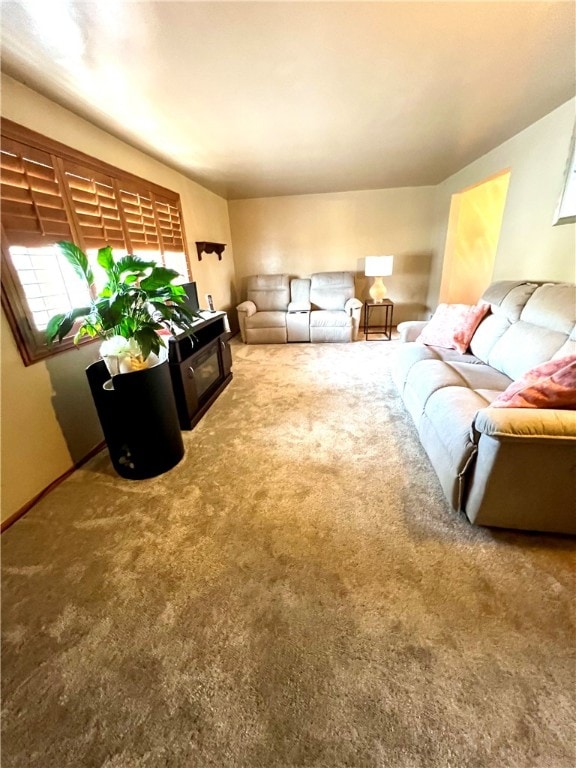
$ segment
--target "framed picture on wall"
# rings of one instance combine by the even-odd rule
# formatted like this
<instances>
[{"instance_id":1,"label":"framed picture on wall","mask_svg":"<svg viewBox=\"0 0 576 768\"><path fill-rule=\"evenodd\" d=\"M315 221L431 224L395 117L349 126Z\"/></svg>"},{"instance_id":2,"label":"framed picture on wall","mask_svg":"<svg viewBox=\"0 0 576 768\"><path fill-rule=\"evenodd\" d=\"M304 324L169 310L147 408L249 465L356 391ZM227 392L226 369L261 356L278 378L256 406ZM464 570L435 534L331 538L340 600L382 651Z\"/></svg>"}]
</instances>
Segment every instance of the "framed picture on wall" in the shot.
<instances>
[{"instance_id":1,"label":"framed picture on wall","mask_svg":"<svg viewBox=\"0 0 576 768\"><path fill-rule=\"evenodd\" d=\"M571 139L570 150L565 171L563 187L559 203L556 210L553 225L572 223L576 223L576 126Z\"/></svg>"}]
</instances>

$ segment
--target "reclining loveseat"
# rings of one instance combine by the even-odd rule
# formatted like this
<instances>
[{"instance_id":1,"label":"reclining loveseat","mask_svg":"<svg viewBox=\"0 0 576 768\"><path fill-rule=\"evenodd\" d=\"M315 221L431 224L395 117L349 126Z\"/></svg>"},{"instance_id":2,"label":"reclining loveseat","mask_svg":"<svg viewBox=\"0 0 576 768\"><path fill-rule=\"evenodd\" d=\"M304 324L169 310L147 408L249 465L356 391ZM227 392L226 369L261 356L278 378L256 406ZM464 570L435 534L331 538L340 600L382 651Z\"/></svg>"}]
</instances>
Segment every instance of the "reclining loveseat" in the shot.
<instances>
[{"instance_id":1,"label":"reclining loveseat","mask_svg":"<svg viewBox=\"0 0 576 768\"><path fill-rule=\"evenodd\" d=\"M424 322L403 322L397 327L403 343L393 355L392 375L452 509L463 512L471 523L487 526L576 534L576 389L572 390L576 363L576 287L571 284L502 281L490 285L480 301L489 304L465 351L419 342L419 337L428 325ZM563 388L554 382L554 375L544 376L534 390L538 397L530 403L522 401L522 378L527 379L526 393L535 368L548 373L547 361L554 361L569 373ZM555 404L554 385L561 391L563 401ZM547 404L548 389L552 390Z\"/></svg>"},{"instance_id":2,"label":"reclining loveseat","mask_svg":"<svg viewBox=\"0 0 576 768\"><path fill-rule=\"evenodd\" d=\"M249 344L299 342L350 342L356 339L359 327L362 302L355 298L354 274L350 272L326 272L313 274L310 278L291 278L286 274L250 276L247 280L247 299L237 307L242 342Z\"/></svg>"}]
</instances>

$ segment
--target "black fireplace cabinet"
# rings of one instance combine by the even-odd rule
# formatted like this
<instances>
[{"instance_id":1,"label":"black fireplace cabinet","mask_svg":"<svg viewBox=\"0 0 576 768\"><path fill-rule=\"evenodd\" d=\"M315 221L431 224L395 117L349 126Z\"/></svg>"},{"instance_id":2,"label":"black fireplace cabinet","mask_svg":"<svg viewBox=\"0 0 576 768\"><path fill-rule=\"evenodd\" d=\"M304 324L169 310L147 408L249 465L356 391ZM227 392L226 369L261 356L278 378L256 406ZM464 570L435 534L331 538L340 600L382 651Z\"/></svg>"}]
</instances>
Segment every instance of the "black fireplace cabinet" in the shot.
<instances>
[{"instance_id":1,"label":"black fireplace cabinet","mask_svg":"<svg viewBox=\"0 0 576 768\"><path fill-rule=\"evenodd\" d=\"M203 318L194 324L192 331L170 337L168 341L168 359L180 428L184 430L191 430L232 379L232 359L229 341L231 336L227 314L221 311L201 313Z\"/></svg>"}]
</instances>

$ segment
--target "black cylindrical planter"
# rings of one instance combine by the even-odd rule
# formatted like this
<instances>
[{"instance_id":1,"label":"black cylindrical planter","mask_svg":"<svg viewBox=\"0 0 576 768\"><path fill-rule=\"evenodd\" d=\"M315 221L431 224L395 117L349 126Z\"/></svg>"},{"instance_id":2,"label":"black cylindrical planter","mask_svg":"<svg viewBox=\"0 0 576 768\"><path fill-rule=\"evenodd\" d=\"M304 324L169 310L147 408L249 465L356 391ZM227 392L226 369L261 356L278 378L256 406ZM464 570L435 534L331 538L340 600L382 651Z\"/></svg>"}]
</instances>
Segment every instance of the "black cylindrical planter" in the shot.
<instances>
[{"instance_id":1,"label":"black cylindrical planter","mask_svg":"<svg viewBox=\"0 0 576 768\"><path fill-rule=\"evenodd\" d=\"M172 469L184 456L184 448L172 386L168 362L164 361L148 369L115 375L111 378L104 361L98 361L87 367L86 373L114 468L120 476L129 479L141 479L153 477Z\"/></svg>"}]
</instances>

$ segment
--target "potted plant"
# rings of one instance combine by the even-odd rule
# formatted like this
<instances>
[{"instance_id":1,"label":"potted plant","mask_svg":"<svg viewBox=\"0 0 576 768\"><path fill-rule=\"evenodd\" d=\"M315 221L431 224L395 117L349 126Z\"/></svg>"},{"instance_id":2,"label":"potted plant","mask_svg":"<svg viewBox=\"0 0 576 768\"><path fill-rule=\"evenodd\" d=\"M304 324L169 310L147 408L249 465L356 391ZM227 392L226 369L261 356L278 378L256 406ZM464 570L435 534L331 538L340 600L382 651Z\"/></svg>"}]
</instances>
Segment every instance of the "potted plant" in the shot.
<instances>
[{"instance_id":1,"label":"potted plant","mask_svg":"<svg viewBox=\"0 0 576 768\"><path fill-rule=\"evenodd\" d=\"M127 255L115 261L110 245L98 250L97 261L106 274L107 282L99 293L96 292L93 273L86 255L75 243L61 241L57 245L80 278L86 282L91 296L90 304L52 317L47 325L46 338L49 344L60 341L68 335L77 321L81 320L74 338L75 344L85 337L102 337L101 355L107 361L111 373L139 370L157 362L160 349L166 345L158 332L164 328L170 330L175 326L184 331L191 330L194 320L202 316L183 305L186 295L182 286L172 284L178 276L177 272L133 255Z\"/></svg>"},{"instance_id":2,"label":"potted plant","mask_svg":"<svg viewBox=\"0 0 576 768\"><path fill-rule=\"evenodd\" d=\"M77 324L74 340L77 344L84 337L103 338L100 353L103 359L91 364L86 371L89 385L114 467L121 476L130 479L141 479L153 477L174 467L185 454L167 359L159 361L158 354L166 345L158 332L165 328L191 332L194 320L202 316L184 306L185 293L183 288L172 283L179 273L133 255L124 256L115 261L110 246L99 249L97 259L106 274L106 284L97 294L94 282L94 276L85 253L72 242L58 242L60 250L90 290L90 304L50 318L45 335L49 344L65 338Z\"/></svg>"}]
</instances>

